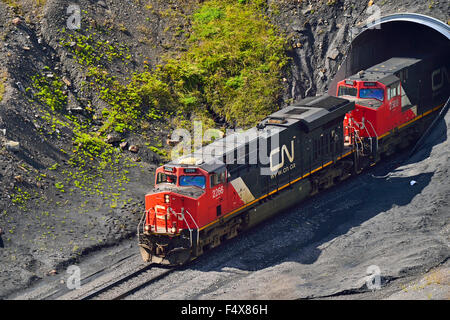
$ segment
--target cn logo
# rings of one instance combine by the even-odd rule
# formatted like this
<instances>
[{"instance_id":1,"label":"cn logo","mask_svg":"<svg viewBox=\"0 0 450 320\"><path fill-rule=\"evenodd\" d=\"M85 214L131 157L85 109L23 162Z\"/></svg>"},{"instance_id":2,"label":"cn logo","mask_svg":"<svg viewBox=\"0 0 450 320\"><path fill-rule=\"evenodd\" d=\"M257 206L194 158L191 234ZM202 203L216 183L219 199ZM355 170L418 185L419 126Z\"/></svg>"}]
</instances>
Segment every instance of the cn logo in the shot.
<instances>
[{"instance_id":1,"label":"cn logo","mask_svg":"<svg viewBox=\"0 0 450 320\"><path fill-rule=\"evenodd\" d=\"M366 128L365 123L365 117L363 116L360 124L355 121L355 125L362 130L364 130Z\"/></svg>"},{"instance_id":2,"label":"cn logo","mask_svg":"<svg viewBox=\"0 0 450 320\"><path fill-rule=\"evenodd\" d=\"M284 158L285 154L291 163L294 161L294 140L292 140L291 143L291 149L290 153L286 145L283 145L281 149L281 162L278 163L279 156L277 159L275 163L274 162L274 156L279 154L280 152L280 148L278 147L274 149L270 152L270 168L273 173L283 167L285 162L285 156Z\"/></svg>"},{"instance_id":3,"label":"cn logo","mask_svg":"<svg viewBox=\"0 0 450 320\"><path fill-rule=\"evenodd\" d=\"M155 212L157 217L162 217L166 216L167 212L166 211L166 207L165 207L161 205L155 205ZM158 212L158 211L162 211L163 212Z\"/></svg>"},{"instance_id":4,"label":"cn logo","mask_svg":"<svg viewBox=\"0 0 450 320\"><path fill-rule=\"evenodd\" d=\"M432 84L432 88L433 92L437 91L444 87L445 79L449 79L449 76L445 67L444 67L434 71L431 76Z\"/></svg>"}]
</instances>

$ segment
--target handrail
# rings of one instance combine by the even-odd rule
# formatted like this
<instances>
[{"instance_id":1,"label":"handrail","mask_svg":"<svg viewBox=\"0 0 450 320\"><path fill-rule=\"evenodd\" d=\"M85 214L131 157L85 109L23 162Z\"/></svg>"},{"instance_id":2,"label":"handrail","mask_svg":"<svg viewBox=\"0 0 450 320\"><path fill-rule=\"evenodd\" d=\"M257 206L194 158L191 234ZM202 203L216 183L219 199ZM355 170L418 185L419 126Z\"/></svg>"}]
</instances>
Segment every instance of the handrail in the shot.
<instances>
[{"instance_id":1,"label":"handrail","mask_svg":"<svg viewBox=\"0 0 450 320\"><path fill-rule=\"evenodd\" d=\"M370 120L366 119L367 122L371 125L372 129L373 130L375 135L377 138L378 141L378 135L375 129L374 128L374 127L371 122Z\"/></svg>"},{"instance_id":2,"label":"handrail","mask_svg":"<svg viewBox=\"0 0 450 320\"><path fill-rule=\"evenodd\" d=\"M199 227L197 223L189 211L182 208L182 212L178 213L176 213L171 207L167 207L167 212L163 216L167 217L167 215L171 213L175 215L178 220L178 215L181 215L182 218L190 232L190 244L192 248L193 240L193 228L191 228L185 216L183 210L187 213L194 224L198 234ZM139 239L140 233L140 227L143 221L145 216L150 212L152 208L148 209L150 210L145 211L140 220L137 228L138 237ZM157 227L156 210L154 210L155 214L155 232L157 232ZM197 234L197 247L199 243L199 238ZM167 224L167 219L166 220L166 231L168 227ZM145 230L143 226L143 231Z\"/></svg>"},{"instance_id":3,"label":"handrail","mask_svg":"<svg viewBox=\"0 0 450 320\"><path fill-rule=\"evenodd\" d=\"M138 240L140 236L140 227L144 219L145 216L146 218L147 211L143 211L145 212L143 213L138 225L137 230ZM144 225L143 228L143 232L145 231L144 229Z\"/></svg>"},{"instance_id":4,"label":"handrail","mask_svg":"<svg viewBox=\"0 0 450 320\"><path fill-rule=\"evenodd\" d=\"M197 229L197 233L199 228L199 227L197 223L188 210L185 210L183 207L181 213L177 213L171 208L169 208L170 212L176 216L181 215L182 218L186 224L187 228L189 229L190 235L190 243L192 248L192 235L193 227L192 229L187 221L185 216L183 212L184 211L189 215L192 221L195 225ZM199 242L199 237L197 235L197 246Z\"/></svg>"},{"instance_id":5,"label":"handrail","mask_svg":"<svg viewBox=\"0 0 450 320\"><path fill-rule=\"evenodd\" d=\"M370 145L371 153L373 153L373 146L372 139L373 137L371 136L369 131L367 127L364 123L361 122L361 123L353 119L351 120L356 123L359 129L361 125L362 127L363 125L364 129L368 135L368 139L370 140ZM378 136L374 127L370 120L366 119L363 119L369 123L374 133L376 138L376 143L378 149ZM357 137L361 140L358 134ZM362 144L362 141L361 142Z\"/></svg>"},{"instance_id":6,"label":"handrail","mask_svg":"<svg viewBox=\"0 0 450 320\"><path fill-rule=\"evenodd\" d=\"M198 230L199 228L199 227L195 220L194 220L192 216L186 208L185 212L186 210L186 214L187 212L191 218L191 219L194 223Z\"/></svg>"},{"instance_id":7,"label":"handrail","mask_svg":"<svg viewBox=\"0 0 450 320\"><path fill-rule=\"evenodd\" d=\"M353 133L354 133L357 147L356 151L358 156L359 152L358 154L358 140L361 145L361 151L363 154L364 150L364 145L362 140L360 136L359 137L359 133L358 131L360 130L355 130L354 126L353 129ZM359 123L355 121L354 121L357 125Z\"/></svg>"},{"instance_id":8,"label":"handrail","mask_svg":"<svg viewBox=\"0 0 450 320\"><path fill-rule=\"evenodd\" d=\"M199 240L199 236L198 231L199 233L199 227L195 220L194 220L192 216L186 208L185 212L186 210L186 214L187 212L191 218L191 219L194 223L197 228L196 231L197 229L197 246L198 248ZM192 240L191 241L191 246L192 244ZM192 238L192 234L191 237Z\"/></svg>"},{"instance_id":9,"label":"handrail","mask_svg":"<svg viewBox=\"0 0 450 320\"><path fill-rule=\"evenodd\" d=\"M374 132L376 138L375 142L376 140L376 153L378 149L378 135L371 122L371 121L366 119L368 123L369 123L372 128L372 129ZM373 156L373 151L372 147L373 149L372 142L372 137L370 138L371 146L371 152Z\"/></svg>"},{"instance_id":10,"label":"handrail","mask_svg":"<svg viewBox=\"0 0 450 320\"><path fill-rule=\"evenodd\" d=\"M189 230L190 234L190 246L192 247L193 242L192 239L192 230L189 225L185 217L183 212L180 213ZM184 210L184 209L185 208L181 209Z\"/></svg>"},{"instance_id":11,"label":"handrail","mask_svg":"<svg viewBox=\"0 0 450 320\"><path fill-rule=\"evenodd\" d=\"M186 224L187 228L189 229L190 235L190 244L192 248L192 228L191 230L189 223L188 225L187 221L184 216L183 212L179 213L176 213L173 209L169 207L169 211L170 209L175 216L181 215L182 218ZM181 209L184 210L184 208Z\"/></svg>"}]
</instances>

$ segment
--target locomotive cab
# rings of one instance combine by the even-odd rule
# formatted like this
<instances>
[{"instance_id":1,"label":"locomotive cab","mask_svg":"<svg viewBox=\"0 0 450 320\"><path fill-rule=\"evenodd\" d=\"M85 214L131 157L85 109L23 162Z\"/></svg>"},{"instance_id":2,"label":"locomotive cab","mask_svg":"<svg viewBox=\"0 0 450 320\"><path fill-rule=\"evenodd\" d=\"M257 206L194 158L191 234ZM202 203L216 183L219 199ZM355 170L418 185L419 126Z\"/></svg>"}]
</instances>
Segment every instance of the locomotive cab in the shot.
<instances>
[{"instance_id":1,"label":"locomotive cab","mask_svg":"<svg viewBox=\"0 0 450 320\"><path fill-rule=\"evenodd\" d=\"M414 70L418 69L422 63L422 60L413 58L393 58L358 73L338 83L337 95L355 102L355 109L346 115L344 122L346 142L351 143L370 138L380 139L392 130L414 119L418 114L418 101L416 94L421 91L418 78L411 76Z\"/></svg>"},{"instance_id":2,"label":"locomotive cab","mask_svg":"<svg viewBox=\"0 0 450 320\"><path fill-rule=\"evenodd\" d=\"M196 208L190 203L201 198L206 192L206 185L208 174L199 168L193 167L180 167L168 165L156 169L155 186L151 192L146 195L145 200L146 215L144 231L148 233L174 235L178 234L185 229L193 229L195 222ZM186 215L190 215L189 219L190 223L186 219Z\"/></svg>"},{"instance_id":3,"label":"locomotive cab","mask_svg":"<svg viewBox=\"0 0 450 320\"><path fill-rule=\"evenodd\" d=\"M377 128L378 121L377 117L384 109L387 104L385 103L386 97L386 86L380 82L368 81L361 81L348 79L339 83L337 91L338 96L355 102L355 109L348 113L344 119L344 134L346 143L353 144L352 140L355 134L359 137L373 137L378 135Z\"/></svg>"},{"instance_id":4,"label":"locomotive cab","mask_svg":"<svg viewBox=\"0 0 450 320\"><path fill-rule=\"evenodd\" d=\"M157 168L155 178L155 186L145 197L145 212L138 228L138 234L140 238L139 244L141 248L141 253L145 261L156 261L163 264L182 264L189 258L191 251L196 249L200 227L212 219L219 217L229 208L226 196L228 192L227 174L226 165L195 165L171 164Z\"/></svg>"}]
</instances>

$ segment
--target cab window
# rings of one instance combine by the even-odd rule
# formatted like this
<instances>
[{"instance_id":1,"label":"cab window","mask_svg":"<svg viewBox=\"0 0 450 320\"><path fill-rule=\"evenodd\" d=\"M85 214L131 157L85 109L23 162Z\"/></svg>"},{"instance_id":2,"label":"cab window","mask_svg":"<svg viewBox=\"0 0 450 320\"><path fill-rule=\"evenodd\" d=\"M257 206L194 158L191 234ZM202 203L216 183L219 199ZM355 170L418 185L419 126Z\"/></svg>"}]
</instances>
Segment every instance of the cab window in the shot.
<instances>
[{"instance_id":1,"label":"cab window","mask_svg":"<svg viewBox=\"0 0 450 320\"><path fill-rule=\"evenodd\" d=\"M170 175L160 172L157 176L157 184L161 183L165 183L176 184L177 182L177 176L175 175Z\"/></svg>"},{"instance_id":2,"label":"cab window","mask_svg":"<svg viewBox=\"0 0 450 320\"><path fill-rule=\"evenodd\" d=\"M388 100L390 100L395 97L400 95L400 83L399 82L395 84L394 84L389 87L388 86L387 96Z\"/></svg>"},{"instance_id":3,"label":"cab window","mask_svg":"<svg viewBox=\"0 0 450 320\"><path fill-rule=\"evenodd\" d=\"M211 187L224 183L226 180L226 172L224 169L223 171L215 173L212 173L210 176L210 183Z\"/></svg>"},{"instance_id":4,"label":"cab window","mask_svg":"<svg viewBox=\"0 0 450 320\"><path fill-rule=\"evenodd\" d=\"M357 95L357 89L352 87L340 86L339 89L338 96L349 96L356 97Z\"/></svg>"},{"instance_id":5,"label":"cab window","mask_svg":"<svg viewBox=\"0 0 450 320\"><path fill-rule=\"evenodd\" d=\"M180 186L195 186L204 189L206 184L206 180L204 176L197 175L195 176L181 176L179 182Z\"/></svg>"}]
</instances>

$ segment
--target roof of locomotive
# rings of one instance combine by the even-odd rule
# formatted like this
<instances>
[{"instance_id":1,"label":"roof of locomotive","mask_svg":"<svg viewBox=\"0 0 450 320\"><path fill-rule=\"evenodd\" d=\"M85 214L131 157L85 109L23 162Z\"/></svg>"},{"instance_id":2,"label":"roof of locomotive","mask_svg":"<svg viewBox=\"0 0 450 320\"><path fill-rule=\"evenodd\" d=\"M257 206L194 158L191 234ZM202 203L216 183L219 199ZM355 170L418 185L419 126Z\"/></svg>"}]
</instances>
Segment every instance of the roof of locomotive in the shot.
<instances>
[{"instance_id":1,"label":"roof of locomotive","mask_svg":"<svg viewBox=\"0 0 450 320\"><path fill-rule=\"evenodd\" d=\"M347 78L350 80L363 81L369 81L373 82L377 81L387 86L400 80L395 74L396 73L421 61L421 59L404 57L394 57L360 72Z\"/></svg>"},{"instance_id":2,"label":"roof of locomotive","mask_svg":"<svg viewBox=\"0 0 450 320\"><path fill-rule=\"evenodd\" d=\"M168 165L198 167L208 172L213 172L218 170L225 166L226 158L234 159L236 149L240 149L247 144L257 143L257 139L262 138L267 139L287 129L297 123L302 131L308 132L327 123L340 116L342 116L354 108L354 102L341 98L325 95L322 96L307 98L300 101L288 107L282 109L272 114L258 124L257 126L245 131L241 130L228 135L221 139L217 140L210 144L196 150L192 153L181 157L169 163ZM250 161L258 156L256 151L248 155Z\"/></svg>"},{"instance_id":3,"label":"roof of locomotive","mask_svg":"<svg viewBox=\"0 0 450 320\"><path fill-rule=\"evenodd\" d=\"M271 119L278 119L278 118L286 120L286 124L278 124L278 125L287 127L298 122L300 125L301 129L307 133L329 122L334 119L344 115L351 110L354 109L354 102L348 100L343 98L326 95L324 95L317 97L309 97L298 102L271 115L260 123L260 126L271 124Z\"/></svg>"},{"instance_id":4,"label":"roof of locomotive","mask_svg":"<svg viewBox=\"0 0 450 320\"><path fill-rule=\"evenodd\" d=\"M146 195L151 195L151 194L163 192L173 192L186 196L193 198L199 198L203 193L204 195L205 190L201 188L193 186L185 186L179 187L175 185L163 183L155 185L155 187Z\"/></svg>"}]
</instances>

